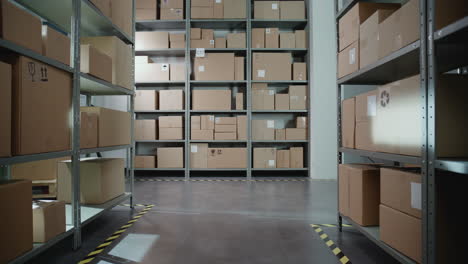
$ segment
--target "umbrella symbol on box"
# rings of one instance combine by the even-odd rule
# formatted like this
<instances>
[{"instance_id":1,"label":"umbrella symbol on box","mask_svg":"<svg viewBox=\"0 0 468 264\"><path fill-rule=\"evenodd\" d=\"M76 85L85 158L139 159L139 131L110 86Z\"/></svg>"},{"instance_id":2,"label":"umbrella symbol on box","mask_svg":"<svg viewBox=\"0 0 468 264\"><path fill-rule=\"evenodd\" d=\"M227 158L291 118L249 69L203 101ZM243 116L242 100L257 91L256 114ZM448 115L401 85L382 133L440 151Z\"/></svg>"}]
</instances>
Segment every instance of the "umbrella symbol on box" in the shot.
<instances>
[{"instance_id":1,"label":"umbrella symbol on box","mask_svg":"<svg viewBox=\"0 0 468 264\"><path fill-rule=\"evenodd\" d=\"M380 99L380 103L382 107L386 107L389 104L390 100L390 93L389 95L388 91L384 90L385 91L381 92Z\"/></svg>"}]
</instances>

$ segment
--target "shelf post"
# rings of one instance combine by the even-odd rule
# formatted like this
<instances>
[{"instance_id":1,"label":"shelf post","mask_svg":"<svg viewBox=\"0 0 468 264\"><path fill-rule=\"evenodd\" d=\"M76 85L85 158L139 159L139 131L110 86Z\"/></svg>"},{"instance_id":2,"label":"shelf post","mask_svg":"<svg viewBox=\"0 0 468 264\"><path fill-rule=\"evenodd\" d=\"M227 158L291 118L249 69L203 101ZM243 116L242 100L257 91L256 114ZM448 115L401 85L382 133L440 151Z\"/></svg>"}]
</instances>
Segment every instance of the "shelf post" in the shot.
<instances>
[{"instance_id":1,"label":"shelf post","mask_svg":"<svg viewBox=\"0 0 468 264\"><path fill-rule=\"evenodd\" d=\"M191 85L190 81L191 65L191 56L190 51L191 39L190 35L191 31L191 1L186 1L185 26L186 43L185 50L185 63L186 67L185 78L185 135L185 147L184 151L185 159L185 180L189 182L190 176L190 141L191 133L190 135L191 127L190 129L191 121L191 115L190 111L191 107L190 101L191 93Z\"/></svg>"},{"instance_id":2,"label":"shelf post","mask_svg":"<svg viewBox=\"0 0 468 264\"><path fill-rule=\"evenodd\" d=\"M133 210L134 206L134 170L135 148L135 137L134 133L135 117L135 109L134 105L135 97L135 93L128 96L128 110L131 116L130 132L131 138L131 146L127 150L127 164L128 178L130 182L130 206ZM132 47L132 66L133 64L132 71L132 76L133 82L135 85L135 33L136 29L135 16L135 0L132 0L132 38L133 42ZM134 84L133 90L136 92L136 88Z\"/></svg>"},{"instance_id":3,"label":"shelf post","mask_svg":"<svg viewBox=\"0 0 468 264\"><path fill-rule=\"evenodd\" d=\"M251 92L252 78L251 74L252 56L252 24L251 20L252 12L252 5L251 0L246 0L247 8L246 7L247 12L246 14L247 24L246 32L247 38L247 47L246 60L247 64L245 68L246 68L247 83L246 90L246 96L247 126L247 179L250 181L252 178L252 155L253 151L252 140L252 96Z\"/></svg>"}]
</instances>

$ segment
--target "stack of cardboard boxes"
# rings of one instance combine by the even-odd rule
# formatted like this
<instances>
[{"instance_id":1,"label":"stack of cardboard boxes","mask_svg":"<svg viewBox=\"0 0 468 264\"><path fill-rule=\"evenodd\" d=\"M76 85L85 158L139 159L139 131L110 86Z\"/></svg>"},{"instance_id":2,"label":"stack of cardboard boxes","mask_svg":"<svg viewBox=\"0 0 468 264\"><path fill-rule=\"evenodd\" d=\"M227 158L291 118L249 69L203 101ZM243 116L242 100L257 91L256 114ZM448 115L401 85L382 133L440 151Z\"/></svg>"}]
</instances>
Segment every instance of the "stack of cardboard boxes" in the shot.
<instances>
[{"instance_id":1,"label":"stack of cardboard boxes","mask_svg":"<svg viewBox=\"0 0 468 264\"><path fill-rule=\"evenodd\" d=\"M156 168L184 168L183 147L159 147L156 151L155 155L141 155L135 156L134 164L135 168L149 168L147 169Z\"/></svg>"},{"instance_id":2,"label":"stack of cardboard boxes","mask_svg":"<svg viewBox=\"0 0 468 264\"><path fill-rule=\"evenodd\" d=\"M264 148L254 148L253 163L253 168L304 168L303 158L304 156L303 147L292 147L288 149Z\"/></svg>"},{"instance_id":3,"label":"stack of cardboard boxes","mask_svg":"<svg viewBox=\"0 0 468 264\"><path fill-rule=\"evenodd\" d=\"M228 33L224 35L220 36L215 36L215 31L212 29L191 28L191 48L207 48L205 49L212 48L246 48L246 32L236 33Z\"/></svg>"},{"instance_id":4,"label":"stack of cardboard boxes","mask_svg":"<svg viewBox=\"0 0 468 264\"><path fill-rule=\"evenodd\" d=\"M190 163L191 168L205 168L224 169L247 168L247 148L210 148L208 144L204 143L202 144L191 144Z\"/></svg>"},{"instance_id":5,"label":"stack of cardboard boxes","mask_svg":"<svg viewBox=\"0 0 468 264\"><path fill-rule=\"evenodd\" d=\"M184 110L184 94L183 90L161 90L157 91L153 90L137 90L135 98L135 110L138 111L168 110Z\"/></svg>"},{"instance_id":6,"label":"stack of cardboard boxes","mask_svg":"<svg viewBox=\"0 0 468 264\"><path fill-rule=\"evenodd\" d=\"M275 94L275 90L269 89L267 84L252 84L252 109L255 110L307 110L307 86L301 86L293 85L289 86L289 92L286 94L283 93L279 94Z\"/></svg>"},{"instance_id":7,"label":"stack of cardboard boxes","mask_svg":"<svg viewBox=\"0 0 468 264\"><path fill-rule=\"evenodd\" d=\"M194 140L246 140L247 128L247 119L245 115L232 117L216 117L212 115L203 115L199 116L191 116L191 139Z\"/></svg>"},{"instance_id":8,"label":"stack of cardboard boxes","mask_svg":"<svg viewBox=\"0 0 468 264\"><path fill-rule=\"evenodd\" d=\"M289 49L298 48L303 49L307 48L306 31L304 30L296 30L293 32L279 32L279 28L252 28L252 42L251 47L255 49L264 48L270 49L279 48L291 48Z\"/></svg>"},{"instance_id":9,"label":"stack of cardboard boxes","mask_svg":"<svg viewBox=\"0 0 468 264\"><path fill-rule=\"evenodd\" d=\"M254 18L257 19L287 20L288 19L306 19L305 9L306 10L304 1L254 1Z\"/></svg>"},{"instance_id":10,"label":"stack of cardboard boxes","mask_svg":"<svg viewBox=\"0 0 468 264\"><path fill-rule=\"evenodd\" d=\"M172 33L161 31L140 31L135 33L135 47L136 51L143 51L174 48L178 48L185 49L185 33L181 32L177 32Z\"/></svg>"},{"instance_id":11,"label":"stack of cardboard boxes","mask_svg":"<svg viewBox=\"0 0 468 264\"><path fill-rule=\"evenodd\" d=\"M237 0L191 0L191 18L194 19L239 19L246 18L246 11L247 7L245 3L242 3Z\"/></svg>"},{"instance_id":12,"label":"stack of cardboard boxes","mask_svg":"<svg viewBox=\"0 0 468 264\"><path fill-rule=\"evenodd\" d=\"M185 81L185 64L181 63L153 63L153 61L146 56L137 56L135 63L135 81L138 83L150 83L154 82L175 81Z\"/></svg>"},{"instance_id":13,"label":"stack of cardboard boxes","mask_svg":"<svg viewBox=\"0 0 468 264\"><path fill-rule=\"evenodd\" d=\"M237 57L232 53L206 53L202 55L194 58L193 80L202 81L222 80L226 81L239 80L245 80L245 57Z\"/></svg>"},{"instance_id":14,"label":"stack of cardboard boxes","mask_svg":"<svg viewBox=\"0 0 468 264\"><path fill-rule=\"evenodd\" d=\"M184 0L165 0L161 1L153 0L135 0L136 8L136 20L158 20L156 19L165 20L180 20L184 19ZM158 1L161 4L158 8Z\"/></svg>"},{"instance_id":15,"label":"stack of cardboard boxes","mask_svg":"<svg viewBox=\"0 0 468 264\"><path fill-rule=\"evenodd\" d=\"M296 128L291 128L275 129L275 120L252 120L252 136L253 140L307 140L307 117L296 117Z\"/></svg>"},{"instance_id":16,"label":"stack of cardboard boxes","mask_svg":"<svg viewBox=\"0 0 468 264\"><path fill-rule=\"evenodd\" d=\"M158 126L156 126L156 120L148 119L150 120L135 120L135 140L141 141L154 140L158 139L161 140L183 140L183 120L182 116L160 116L158 120Z\"/></svg>"}]
</instances>

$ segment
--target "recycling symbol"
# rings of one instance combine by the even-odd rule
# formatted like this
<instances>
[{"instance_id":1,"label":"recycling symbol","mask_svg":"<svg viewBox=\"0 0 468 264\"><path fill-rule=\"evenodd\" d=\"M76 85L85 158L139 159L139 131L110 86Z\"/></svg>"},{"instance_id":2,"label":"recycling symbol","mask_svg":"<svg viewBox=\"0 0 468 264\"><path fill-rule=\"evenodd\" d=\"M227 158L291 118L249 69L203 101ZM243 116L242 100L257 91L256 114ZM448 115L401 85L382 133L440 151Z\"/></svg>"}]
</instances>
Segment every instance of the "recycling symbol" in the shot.
<instances>
[{"instance_id":1,"label":"recycling symbol","mask_svg":"<svg viewBox=\"0 0 468 264\"><path fill-rule=\"evenodd\" d=\"M389 92L385 90L381 93L380 98L380 103L382 107L385 107L389 104L390 100L390 94L388 93Z\"/></svg>"}]
</instances>

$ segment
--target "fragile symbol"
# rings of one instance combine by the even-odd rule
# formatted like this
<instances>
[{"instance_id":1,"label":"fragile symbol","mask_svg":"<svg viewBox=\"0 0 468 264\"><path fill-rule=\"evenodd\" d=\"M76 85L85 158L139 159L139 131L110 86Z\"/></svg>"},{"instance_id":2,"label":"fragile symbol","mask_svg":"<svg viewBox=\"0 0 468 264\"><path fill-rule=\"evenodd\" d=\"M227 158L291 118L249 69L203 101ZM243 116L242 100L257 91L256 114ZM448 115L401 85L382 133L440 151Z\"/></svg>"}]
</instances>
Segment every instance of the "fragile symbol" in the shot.
<instances>
[{"instance_id":1,"label":"fragile symbol","mask_svg":"<svg viewBox=\"0 0 468 264\"><path fill-rule=\"evenodd\" d=\"M35 72L35 63L33 62L28 62L28 69L29 73L31 76L31 81L34 82L35 82L34 78Z\"/></svg>"}]
</instances>

